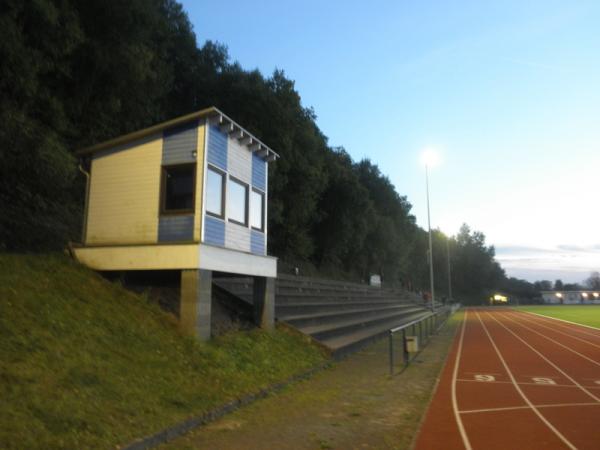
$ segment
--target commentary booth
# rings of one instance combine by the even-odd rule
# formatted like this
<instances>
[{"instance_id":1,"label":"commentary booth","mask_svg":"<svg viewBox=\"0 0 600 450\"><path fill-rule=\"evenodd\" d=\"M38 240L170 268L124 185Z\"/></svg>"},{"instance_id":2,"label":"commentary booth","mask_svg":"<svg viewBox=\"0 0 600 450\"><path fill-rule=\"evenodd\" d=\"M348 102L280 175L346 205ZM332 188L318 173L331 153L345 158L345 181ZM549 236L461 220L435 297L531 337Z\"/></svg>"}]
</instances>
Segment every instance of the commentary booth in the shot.
<instances>
[{"instance_id":1,"label":"commentary booth","mask_svg":"<svg viewBox=\"0 0 600 450\"><path fill-rule=\"evenodd\" d=\"M212 107L98 144L77 152L83 161L81 169L87 176L86 198L82 242L73 247L75 257L82 263L97 271L147 271L180 270L179 320L183 331L207 340L211 334L212 271L254 277L254 310L257 324L264 328L272 327L274 320L274 282L277 272L277 259L267 255L267 219L268 163L279 158L275 152L216 108Z\"/></svg>"}]
</instances>

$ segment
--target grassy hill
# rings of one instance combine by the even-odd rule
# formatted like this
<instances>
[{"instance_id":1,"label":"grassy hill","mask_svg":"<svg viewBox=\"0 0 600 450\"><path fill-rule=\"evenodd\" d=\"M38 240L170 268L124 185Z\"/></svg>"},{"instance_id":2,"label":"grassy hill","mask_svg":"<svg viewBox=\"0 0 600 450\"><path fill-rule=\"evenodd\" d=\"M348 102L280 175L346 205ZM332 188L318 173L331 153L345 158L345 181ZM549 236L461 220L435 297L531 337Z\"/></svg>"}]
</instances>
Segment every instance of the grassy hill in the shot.
<instances>
[{"instance_id":1,"label":"grassy hill","mask_svg":"<svg viewBox=\"0 0 600 450\"><path fill-rule=\"evenodd\" d=\"M0 448L113 448L239 397L306 370L325 359L323 353L300 336L279 329L270 333L259 331L232 333L205 344L179 335L174 319L145 298L131 293L61 255L0 255Z\"/></svg>"}]
</instances>

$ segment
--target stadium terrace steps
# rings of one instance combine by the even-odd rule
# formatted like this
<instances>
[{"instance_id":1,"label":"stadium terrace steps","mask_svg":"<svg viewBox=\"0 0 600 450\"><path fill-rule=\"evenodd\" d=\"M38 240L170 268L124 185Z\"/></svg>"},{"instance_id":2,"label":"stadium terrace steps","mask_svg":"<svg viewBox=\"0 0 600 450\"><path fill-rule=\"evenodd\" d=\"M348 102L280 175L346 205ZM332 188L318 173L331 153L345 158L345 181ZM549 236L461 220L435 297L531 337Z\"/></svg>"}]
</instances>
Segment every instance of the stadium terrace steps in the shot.
<instances>
[{"instance_id":1,"label":"stadium terrace steps","mask_svg":"<svg viewBox=\"0 0 600 450\"><path fill-rule=\"evenodd\" d=\"M275 287L275 309L277 321L283 321L315 339L330 349L336 357L355 350L368 343L384 335L389 329L414 320L427 314L429 311L417 295L403 290L384 288L379 288L361 284L284 275L279 275ZM214 277L213 281L216 285L248 303L252 303L252 278L220 278Z\"/></svg>"},{"instance_id":2,"label":"stadium terrace steps","mask_svg":"<svg viewBox=\"0 0 600 450\"><path fill-rule=\"evenodd\" d=\"M363 346L373 341L386 336L390 329L409 322L416 320L428 313L427 309L425 312L418 312L406 317L400 322L395 318L374 325L362 327L351 334L342 335L330 338L320 342L332 350L334 355L339 356L346 354L359 349Z\"/></svg>"}]
</instances>

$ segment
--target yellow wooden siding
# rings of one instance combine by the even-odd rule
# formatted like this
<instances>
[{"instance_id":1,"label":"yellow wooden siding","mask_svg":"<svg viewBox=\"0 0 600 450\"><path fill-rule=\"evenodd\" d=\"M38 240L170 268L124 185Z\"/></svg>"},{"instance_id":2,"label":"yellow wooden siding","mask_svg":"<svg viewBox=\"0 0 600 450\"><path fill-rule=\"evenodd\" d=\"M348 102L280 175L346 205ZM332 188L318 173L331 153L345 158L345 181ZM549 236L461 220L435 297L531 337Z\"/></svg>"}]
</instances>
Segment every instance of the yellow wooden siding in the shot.
<instances>
[{"instance_id":1,"label":"yellow wooden siding","mask_svg":"<svg viewBox=\"0 0 600 450\"><path fill-rule=\"evenodd\" d=\"M202 209L204 178L204 169L205 135L206 130L205 126L202 122L198 128L197 139L198 139L197 148L197 156L196 161L197 161L196 184L195 207L194 224L194 231L193 235L194 241L200 241L202 214Z\"/></svg>"},{"instance_id":2,"label":"yellow wooden siding","mask_svg":"<svg viewBox=\"0 0 600 450\"><path fill-rule=\"evenodd\" d=\"M199 265L199 249L197 244L179 245L172 244L168 245L153 245L98 247L83 247L74 249L77 260L89 267L96 270L151 270L196 269Z\"/></svg>"},{"instance_id":3,"label":"yellow wooden siding","mask_svg":"<svg viewBox=\"0 0 600 450\"><path fill-rule=\"evenodd\" d=\"M161 177L162 133L132 144L128 144L126 148L119 151L113 150L98 155L92 160L87 227L87 244L157 243L159 201Z\"/></svg>"}]
</instances>

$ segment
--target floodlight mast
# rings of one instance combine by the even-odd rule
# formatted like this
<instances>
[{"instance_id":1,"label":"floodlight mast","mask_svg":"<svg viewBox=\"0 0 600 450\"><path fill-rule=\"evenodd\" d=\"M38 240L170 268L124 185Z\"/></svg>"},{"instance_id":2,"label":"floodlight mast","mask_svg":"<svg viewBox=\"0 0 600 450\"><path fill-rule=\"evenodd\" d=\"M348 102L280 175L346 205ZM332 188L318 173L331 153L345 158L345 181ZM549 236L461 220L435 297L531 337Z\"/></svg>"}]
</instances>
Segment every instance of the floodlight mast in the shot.
<instances>
[{"instance_id":1,"label":"floodlight mast","mask_svg":"<svg viewBox=\"0 0 600 450\"><path fill-rule=\"evenodd\" d=\"M432 241L432 235L430 219L429 187L428 178L428 165L431 161L431 158L428 158L426 154L425 164L426 184L427 207L428 223L429 245L429 254L430 276L431 302L431 311L435 313L435 303L434 280L433 264Z\"/></svg>"},{"instance_id":2,"label":"floodlight mast","mask_svg":"<svg viewBox=\"0 0 600 450\"><path fill-rule=\"evenodd\" d=\"M452 285L451 270L450 249L449 242L450 238L448 236L446 240L447 252L447 260L448 282L448 291L449 303L452 303Z\"/></svg>"}]
</instances>

